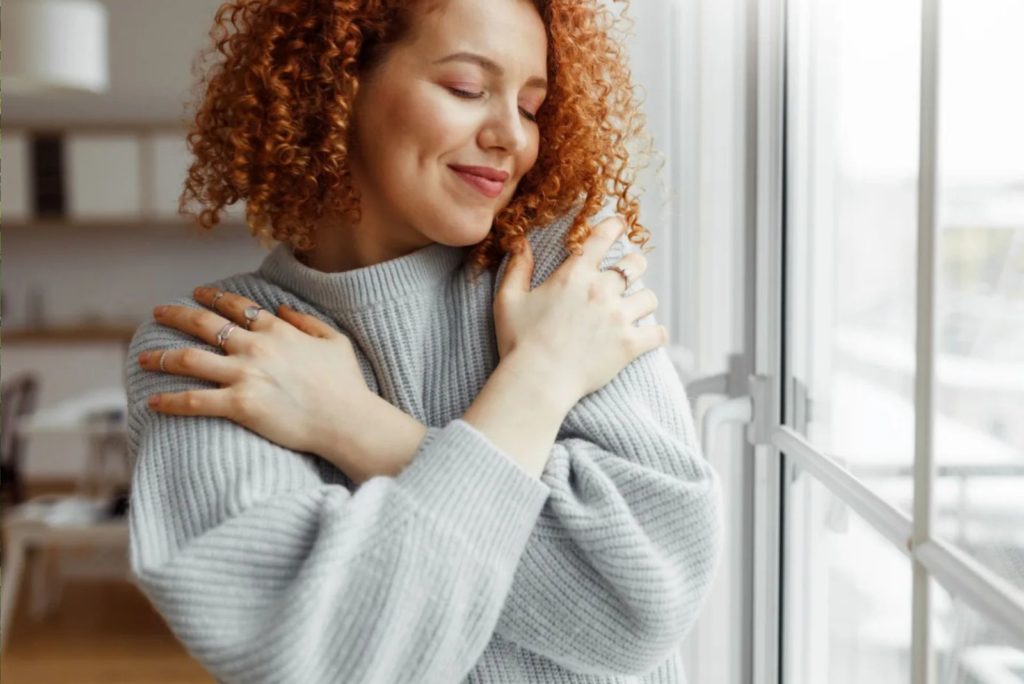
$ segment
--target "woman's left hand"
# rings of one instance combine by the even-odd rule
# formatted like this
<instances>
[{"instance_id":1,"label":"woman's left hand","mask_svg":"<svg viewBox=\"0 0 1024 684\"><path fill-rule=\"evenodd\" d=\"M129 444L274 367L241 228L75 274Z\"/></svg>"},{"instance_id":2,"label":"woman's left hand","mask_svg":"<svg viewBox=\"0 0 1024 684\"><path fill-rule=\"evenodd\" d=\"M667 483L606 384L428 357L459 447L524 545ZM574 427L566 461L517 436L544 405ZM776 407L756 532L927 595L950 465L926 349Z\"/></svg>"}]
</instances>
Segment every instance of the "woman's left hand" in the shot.
<instances>
[{"instance_id":1,"label":"woman's left hand","mask_svg":"<svg viewBox=\"0 0 1024 684\"><path fill-rule=\"evenodd\" d=\"M169 393L150 397L151 409L174 415L201 415L227 418L286 448L315 454L336 463L341 458L337 452L358 427L359 408L372 392L366 384L349 338L314 316L299 313L281 304L276 316L262 308L247 330L245 309L258 306L247 298L225 291L213 305L218 290L198 287L193 295L196 301L215 311L175 305L156 308L153 315L160 324L178 329L218 347L218 333L230 322L236 323L222 346L227 356L197 348L146 350L138 356L141 368L195 377L221 384L221 388Z\"/></svg>"}]
</instances>

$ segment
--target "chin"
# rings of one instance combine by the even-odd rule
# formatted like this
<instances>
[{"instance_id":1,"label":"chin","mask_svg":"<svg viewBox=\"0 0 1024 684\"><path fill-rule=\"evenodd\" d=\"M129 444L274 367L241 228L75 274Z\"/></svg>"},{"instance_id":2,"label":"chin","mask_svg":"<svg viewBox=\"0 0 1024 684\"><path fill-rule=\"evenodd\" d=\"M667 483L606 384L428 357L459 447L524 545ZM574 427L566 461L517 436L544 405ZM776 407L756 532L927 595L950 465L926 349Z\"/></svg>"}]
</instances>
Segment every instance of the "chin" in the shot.
<instances>
[{"instance_id":1,"label":"chin","mask_svg":"<svg viewBox=\"0 0 1024 684\"><path fill-rule=\"evenodd\" d=\"M489 206L463 207L459 210L455 209L458 205L449 205L443 210L432 208L432 215L436 217L434 227L438 230L425 230L421 231L433 240L454 247L463 247L476 245L485 239L491 232L497 215L509 203L506 201L497 206L493 204Z\"/></svg>"},{"instance_id":2,"label":"chin","mask_svg":"<svg viewBox=\"0 0 1024 684\"><path fill-rule=\"evenodd\" d=\"M494 215L489 211L482 217L476 211L474 216L469 216L457 226L450 225L444 242L453 246L468 246L475 245L484 240L491 231L494 221Z\"/></svg>"},{"instance_id":3,"label":"chin","mask_svg":"<svg viewBox=\"0 0 1024 684\"><path fill-rule=\"evenodd\" d=\"M491 230L493 222L482 229L476 228L472 230L461 232L454 238L453 246L463 247L476 245L486 238Z\"/></svg>"}]
</instances>

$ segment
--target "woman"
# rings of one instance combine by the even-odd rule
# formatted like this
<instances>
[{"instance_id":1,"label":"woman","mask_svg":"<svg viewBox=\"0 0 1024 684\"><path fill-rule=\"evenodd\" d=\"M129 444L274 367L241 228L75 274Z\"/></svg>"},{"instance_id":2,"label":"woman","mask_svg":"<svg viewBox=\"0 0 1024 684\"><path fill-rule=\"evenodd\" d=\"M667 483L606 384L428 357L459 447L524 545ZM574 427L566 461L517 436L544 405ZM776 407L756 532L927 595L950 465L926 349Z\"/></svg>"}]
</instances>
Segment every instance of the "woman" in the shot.
<instances>
[{"instance_id":1,"label":"woman","mask_svg":"<svg viewBox=\"0 0 1024 684\"><path fill-rule=\"evenodd\" d=\"M640 235L626 172L625 141L636 129L626 68L596 0L404 0L236 0L217 12L223 63L212 74L189 141L196 156L184 194L206 205L200 221L209 228L225 204L243 199L258 233L281 241L255 272L231 276L157 311L133 338L127 371L130 437L137 459L131 503L131 565L140 585L193 655L223 682L685 682L679 649L707 594L719 548L719 482L697 448L685 394L662 346L666 335L651 315L657 302L636 277L647 262L621 234ZM590 225L610 183L626 216Z\"/></svg>"}]
</instances>

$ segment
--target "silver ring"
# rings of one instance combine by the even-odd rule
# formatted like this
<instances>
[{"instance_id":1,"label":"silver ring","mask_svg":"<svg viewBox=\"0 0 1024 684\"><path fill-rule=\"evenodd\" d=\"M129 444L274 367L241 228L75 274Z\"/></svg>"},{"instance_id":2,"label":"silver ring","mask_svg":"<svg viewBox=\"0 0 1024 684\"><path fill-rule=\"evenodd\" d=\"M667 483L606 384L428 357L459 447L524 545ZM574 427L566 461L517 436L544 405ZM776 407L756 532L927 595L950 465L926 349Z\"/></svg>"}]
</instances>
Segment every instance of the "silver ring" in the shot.
<instances>
[{"instance_id":1,"label":"silver ring","mask_svg":"<svg viewBox=\"0 0 1024 684\"><path fill-rule=\"evenodd\" d=\"M630 274L628 272L625 268L621 266L616 264L609 267L610 270L614 270L618 272L624 278L625 282L625 289L629 288L631 284Z\"/></svg>"},{"instance_id":2,"label":"silver ring","mask_svg":"<svg viewBox=\"0 0 1024 684\"><path fill-rule=\"evenodd\" d=\"M225 292L219 291L213 298L211 302L211 308L215 311L217 311L217 303L219 299L225 295Z\"/></svg>"},{"instance_id":3,"label":"silver ring","mask_svg":"<svg viewBox=\"0 0 1024 684\"><path fill-rule=\"evenodd\" d=\"M257 320L260 314L264 309L259 306L249 306L244 309L245 323L245 327L247 330L251 330L251 324Z\"/></svg>"},{"instance_id":4,"label":"silver ring","mask_svg":"<svg viewBox=\"0 0 1024 684\"><path fill-rule=\"evenodd\" d=\"M227 322L217 334L217 343L220 348L226 351L225 344L230 334L237 325L233 322Z\"/></svg>"},{"instance_id":5,"label":"silver ring","mask_svg":"<svg viewBox=\"0 0 1024 684\"><path fill-rule=\"evenodd\" d=\"M167 372L164 365L164 361L167 350L161 352L159 359L159 368L161 372Z\"/></svg>"}]
</instances>

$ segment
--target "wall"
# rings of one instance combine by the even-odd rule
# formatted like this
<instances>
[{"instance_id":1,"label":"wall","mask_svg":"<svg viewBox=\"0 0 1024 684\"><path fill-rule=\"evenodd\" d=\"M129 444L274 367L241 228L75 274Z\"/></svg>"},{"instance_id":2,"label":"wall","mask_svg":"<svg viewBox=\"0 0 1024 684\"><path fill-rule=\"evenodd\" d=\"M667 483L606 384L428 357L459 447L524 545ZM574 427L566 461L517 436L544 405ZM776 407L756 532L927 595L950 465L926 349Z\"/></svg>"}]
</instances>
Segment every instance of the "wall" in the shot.
<instances>
[{"instance_id":1,"label":"wall","mask_svg":"<svg viewBox=\"0 0 1024 684\"><path fill-rule=\"evenodd\" d=\"M194 286L238 272L254 270L266 251L240 226L217 228L214 233L198 237L183 229L154 228L143 225L108 229L91 227L50 228L21 227L3 231L3 328L5 332L24 326L30 287L39 288L48 325L74 325L87 317L93 322L126 323L134 326L150 318L153 306L190 293ZM123 387L124 347L117 342L69 343L14 342L4 336L0 373L4 380L29 369L40 374L38 405L42 407L97 387ZM74 478L84 465L86 448L81 438L48 435L29 440L24 468L28 478Z\"/></svg>"}]
</instances>

